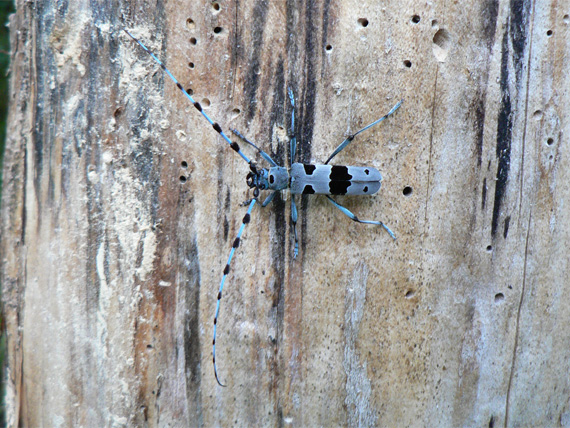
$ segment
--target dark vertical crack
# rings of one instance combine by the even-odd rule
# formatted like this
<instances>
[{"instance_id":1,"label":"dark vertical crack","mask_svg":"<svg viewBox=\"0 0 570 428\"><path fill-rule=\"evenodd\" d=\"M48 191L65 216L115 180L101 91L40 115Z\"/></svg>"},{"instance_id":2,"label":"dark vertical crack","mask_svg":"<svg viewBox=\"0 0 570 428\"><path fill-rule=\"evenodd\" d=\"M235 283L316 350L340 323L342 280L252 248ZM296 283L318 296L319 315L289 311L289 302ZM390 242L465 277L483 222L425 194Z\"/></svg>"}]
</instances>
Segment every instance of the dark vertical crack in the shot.
<instances>
[{"instance_id":1,"label":"dark vertical crack","mask_svg":"<svg viewBox=\"0 0 570 428\"><path fill-rule=\"evenodd\" d=\"M298 155L301 162L309 164L311 151L310 142L312 141L315 116L316 96L317 83L315 66L318 55L316 51L318 29L317 22L313 17L317 8L312 0L308 0L305 5L304 28L304 53L303 57L304 69L304 90L302 96L302 101L298 107L300 114L300 123L301 127L298 139Z\"/></svg>"},{"instance_id":2,"label":"dark vertical crack","mask_svg":"<svg viewBox=\"0 0 570 428\"><path fill-rule=\"evenodd\" d=\"M273 349L273 354L270 360L270 370L273 377L271 384L274 395L278 392L276 386L281 375L280 368L278 363L279 349L282 339L284 312L283 303L284 299L285 267L286 254L292 242L287 239L287 230L286 205L280 193L274 199L272 203L274 218L274 237L271 241L271 257L274 276L272 295L273 299L269 317L276 326L275 337L271 338ZM289 104L286 94L285 72L283 60L279 58L274 79L274 93L272 109L270 113L270 120L272 124L280 120L286 121L290 116L286 114L284 106ZM270 154L279 165L284 165L289 145L278 144L276 151ZM275 410L278 417L278 424L282 424L282 412L279 407Z\"/></svg>"},{"instance_id":3,"label":"dark vertical crack","mask_svg":"<svg viewBox=\"0 0 570 428\"><path fill-rule=\"evenodd\" d=\"M31 129L32 135L31 141L33 146L32 153L33 176L32 179L35 192L34 196L36 200L38 212L42 212L42 202L41 197L38 192L41 187L41 178L44 170L43 165L44 146L48 144L43 140L49 137L50 133L44 127L44 120L49 116L45 110L44 106L57 105L52 100L43 100L46 93L46 85L49 89L49 82L47 86L45 80L47 76L56 76L57 74L52 63L50 67L49 59L54 56L46 54L51 51L45 47L50 45L44 40L45 34L52 34L53 16L47 14L44 10L44 3L41 2L35 5L35 15L36 15L34 32L37 37L33 41L35 46L32 51L33 59L35 66L35 77L34 75L36 101L33 105L33 116L36 120L34 122L35 126ZM40 227L42 217L39 215L38 227ZM47 94L52 93L48 89Z\"/></svg>"},{"instance_id":4,"label":"dark vertical crack","mask_svg":"<svg viewBox=\"0 0 570 428\"><path fill-rule=\"evenodd\" d=\"M240 4L239 0L235 0L235 10L233 26L234 24L234 30L231 34L230 47L230 68L232 71L232 81L230 93L230 99L234 100L233 98L237 76L237 66L239 58L242 56L243 46L242 48L241 28L239 25L239 8Z\"/></svg>"},{"instance_id":5,"label":"dark vertical crack","mask_svg":"<svg viewBox=\"0 0 570 428\"><path fill-rule=\"evenodd\" d=\"M424 237L426 233L429 201L429 196L431 184L432 159L433 151L433 138L434 126L436 103L435 99L437 92L437 87L439 71L439 65L437 65L433 92L432 103L431 122L430 135L429 139L430 143L428 166L427 182L426 191L425 207L424 220Z\"/></svg>"},{"instance_id":6,"label":"dark vertical crack","mask_svg":"<svg viewBox=\"0 0 570 428\"><path fill-rule=\"evenodd\" d=\"M329 17L329 12L331 0L324 0L323 11L322 24L321 29L322 27L321 45L320 47L321 51L321 71L320 76L322 80L324 77L326 63L326 59L325 55L322 55L322 52L324 52L327 42L328 33Z\"/></svg>"},{"instance_id":7,"label":"dark vertical crack","mask_svg":"<svg viewBox=\"0 0 570 428\"><path fill-rule=\"evenodd\" d=\"M277 239L273 241L271 250L273 263L277 277L276 284L276 295L281 295L281 286L285 280L284 271L284 266L285 254L290 243L286 239L286 230L287 220L285 214L285 203L279 193L272 202L275 219L274 229ZM286 93L285 73L283 60L279 59L276 69L274 79L274 93L272 109L269 115L272 124L280 120L287 120L290 116L284 112L287 110L283 107L289 103ZM285 145L279 144L276 150L271 152L272 158L280 165L285 165L286 156L286 152L289 146ZM278 307L275 300L272 307Z\"/></svg>"},{"instance_id":8,"label":"dark vertical crack","mask_svg":"<svg viewBox=\"0 0 570 428\"><path fill-rule=\"evenodd\" d=\"M523 191L524 186L523 185L524 171L525 161L526 139L527 120L525 120L524 123L522 141L522 149L520 174L519 193L519 216L522 211ZM529 31L530 37L529 46L529 50L527 64L527 68L529 75L531 69L532 49L533 45L532 28ZM528 119L528 107L530 87L530 78L527 78L526 85L525 104L524 117ZM532 16L534 16L534 6L533 4ZM529 19L530 24L532 27L532 20Z\"/></svg>"},{"instance_id":9,"label":"dark vertical crack","mask_svg":"<svg viewBox=\"0 0 570 428\"><path fill-rule=\"evenodd\" d=\"M268 6L266 0L257 0L253 8L251 20L252 28L251 35L251 43L253 47L248 66L244 90L246 102L250 107L246 113L246 120L250 122L253 118L257 109L256 106L256 96L260 81L259 69L261 64L261 56L264 48L263 41L263 31L267 18Z\"/></svg>"},{"instance_id":10,"label":"dark vertical crack","mask_svg":"<svg viewBox=\"0 0 570 428\"><path fill-rule=\"evenodd\" d=\"M505 32L502 43L502 53L501 66L500 85L502 96L497 122L496 151L496 156L498 159L498 164L496 176L494 201L491 233L494 238L497 230L501 206L506 189L510 166L510 158L512 138L512 109L509 85L509 79L508 60L510 56L508 46L508 32Z\"/></svg>"},{"instance_id":11,"label":"dark vertical crack","mask_svg":"<svg viewBox=\"0 0 570 428\"><path fill-rule=\"evenodd\" d=\"M522 63L527 31L526 26L530 22L532 26L532 20L528 15L528 8L530 1L519 2L511 0L511 18L513 46L515 59L515 70L517 81L517 87L519 86L523 68ZM529 245L531 229L532 211L530 211L528 218L525 246L522 287L517 312L515 336L511 362L511 367L507 389L505 408L505 427L509 426L509 416L511 392L516 363L520 332L520 320L526 291ZM526 140L526 119L523 128L521 166L519 190L519 216L522 211L524 167L524 160ZM529 48L527 63L528 74L526 84L524 117L528 118L528 105L530 85L530 76L532 52L532 28L528 30L530 35ZM508 234L510 220L510 215L505 219L504 232L505 240ZM533 4L532 16L534 16L534 6Z\"/></svg>"},{"instance_id":12,"label":"dark vertical crack","mask_svg":"<svg viewBox=\"0 0 570 428\"><path fill-rule=\"evenodd\" d=\"M201 385L202 380L201 373L201 359L200 357L205 350L202 346L200 338L200 292L201 276L198 253L198 247L196 239L195 231L192 231L193 238L185 245L180 246L179 260L188 260L187 270L181 272L185 280L181 282L185 296L186 307L184 325L184 359L187 387L190 395L195 404L196 414L192 416L197 418L196 425L203 426L202 416ZM179 206L185 202L181 201Z\"/></svg>"},{"instance_id":13,"label":"dark vertical crack","mask_svg":"<svg viewBox=\"0 0 570 428\"><path fill-rule=\"evenodd\" d=\"M483 25L483 37L487 44L489 50L493 47L495 33L496 29L496 25L498 13L499 0L488 0L481 9L481 14Z\"/></svg>"},{"instance_id":14,"label":"dark vertical crack","mask_svg":"<svg viewBox=\"0 0 570 428\"><path fill-rule=\"evenodd\" d=\"M515 75L517 82L517 87L519 86L522 75L523 69L524 52L528 34L528 24L530 0L526 0L522 1L518 0L510 0L510 11L509 30L513 52L512 53L515 71Z\"/></svg>"},{"instance_id":15,"label":"dark vertical crack","mask_svg":"<svg viewBox=\"0 0 570 428\"><path fill-rule=\"evenodd\" d=\"M482 198L481 206L481 210L484 211L485 210L487 195L487 180L485 177L483 180L482 189L482 193L481 200Z\"/></svg>"},{"instance_id":16,"label":"dark vertical crack","mask_svg":"<svg viewBox=\"0 0 570 428\"><path fill-rule=\"evenodd\" d=\"M504 239L506 239L508 235L509 228L511 217L512 216L507 216L505 219L504 223L503 234Z\"/></svg>"},{"instance_id":17,"label":"dark vertical crack","mask_svg":"<svg viewBox=\"0 0 570 428\"><path fill-rule=\"evenodd\" d=\"M515 332L515 339L511 361L511 367L507 390L505 408L505 427L509 426L508 420L509 418L509 407L511 390L515 369L520 328L520 319L526 291L526 281L527 267L529 248L529 242L532 213L530 213L528 220L525 247L524 262L522 287L517 312Z\"/></svg>"},{"instance_id":18,"label":"dark vertical crack","mask_svg":"<svg viewBox=\"0 0 570 428\"><path fill-rule=\"evenodd\" d=\"M474 123L476 138L477 167L480 168L482 164L482 158L484 138L485 111L486 99L486 90L484 93L480 94L476 97L476 102L474 108Z\"/></svg>"},{"instance_id":19,"label":"dark vertical crack","mask_svg":"<svg viewBox=\"0 0 570 428\"><path fill-rule=\"evenodd\" d=\"M482 158L484 139L484 129L486 113L486 101L490 62L489 60L485 67L484 80L479 88L483 88L477 95L473 106L476 141L477 167L480 168L482 164ZM489 58L491 57L491 52L494 44L496 27L498 12L498 0L489 0L484 3L480 10L483 26L482 31L483 35L483 39L487 47Z\"/></svg>"},{"instance_id":20,"label":"dark vertical crack","mask_svg":"<svg viewBox=\"0 0 570 428\"><path fill-rule=\"evenodd\" d=\"M513 112L509 82L509 59L512 58L515 75L515 91L520 90L522 77L524 54L528 36L529 8L530 0L521 1L511 0L509 20L502 42L500 85L502 95L501 104L497 121L497 141L496 154L498 161L491 233L494 238L497 231L501 209L507 186L510 168L510 159L512 142ZM524 133L523 135L523 165L524 163ZM528 104L528 90L526 102Z\"/></svg>"}]
</instances>

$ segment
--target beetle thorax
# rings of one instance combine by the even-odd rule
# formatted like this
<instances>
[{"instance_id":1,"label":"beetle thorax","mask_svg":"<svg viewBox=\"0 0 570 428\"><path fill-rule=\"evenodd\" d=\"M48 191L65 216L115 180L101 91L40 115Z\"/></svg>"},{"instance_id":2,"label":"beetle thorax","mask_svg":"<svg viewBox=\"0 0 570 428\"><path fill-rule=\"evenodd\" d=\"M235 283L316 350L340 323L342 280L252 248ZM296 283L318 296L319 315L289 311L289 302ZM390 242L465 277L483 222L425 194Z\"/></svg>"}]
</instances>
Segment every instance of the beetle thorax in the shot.
<instances>
[{"instance_id":1,"label":"beetle thorax","mask_svg":"<svg viewBox=\"0 0 570 428\"><path fill-rule=\"evenodd\" d=\"M289 174L286 167L277 166L275 167L271 167L268 172L268 177L267 177L269 189L278 191L286 189L289 185Z\"/></svg>"}]
</instances>

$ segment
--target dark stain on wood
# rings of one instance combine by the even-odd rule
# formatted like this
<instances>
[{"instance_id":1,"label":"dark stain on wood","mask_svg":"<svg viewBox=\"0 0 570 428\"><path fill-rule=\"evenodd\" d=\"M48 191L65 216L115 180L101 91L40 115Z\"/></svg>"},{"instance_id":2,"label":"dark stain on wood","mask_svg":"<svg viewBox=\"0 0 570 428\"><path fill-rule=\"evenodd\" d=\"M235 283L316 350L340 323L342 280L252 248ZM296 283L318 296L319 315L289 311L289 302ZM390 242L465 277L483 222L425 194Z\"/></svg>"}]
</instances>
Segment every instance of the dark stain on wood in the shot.
<instances>
[{"instance_id":1,"label":"dark stain on wood","mask_svg":"<svg viewBox=\"0 0 570 428\"><path fill-rule=\"evenodd\" d=\"M268 7L266 0L258 0L254 5L251 18L251 24L252 28L251 33L251 55L248 61L248 65L244 87L245 98L248 105L248 109L246 109L246 117L247 121L251 121L256 113L257 102L256 101L257 91L260 84L260 75L259 70L261 66L264 47L263 42L263 33L266 23Z\"/></svg>"},{"instance_id":2,"label":"dark stain on wood","mask_svg":"<svg viewBox=\"0 0 570 428\"><path fill-rule=\"evenodd\" d=\"M509 76L508 61L510 57L510 52L508 46L508 32L505 32L502 43L502 51L500 83L502 98L497 121L496 152L498 163L495 186L495 191L491 235L495 236L497 229L501 206L503 198L506 192L507 182L509 174L513 123L510 90L508 85L509 81Z\"/></svg>"}]
</instances>

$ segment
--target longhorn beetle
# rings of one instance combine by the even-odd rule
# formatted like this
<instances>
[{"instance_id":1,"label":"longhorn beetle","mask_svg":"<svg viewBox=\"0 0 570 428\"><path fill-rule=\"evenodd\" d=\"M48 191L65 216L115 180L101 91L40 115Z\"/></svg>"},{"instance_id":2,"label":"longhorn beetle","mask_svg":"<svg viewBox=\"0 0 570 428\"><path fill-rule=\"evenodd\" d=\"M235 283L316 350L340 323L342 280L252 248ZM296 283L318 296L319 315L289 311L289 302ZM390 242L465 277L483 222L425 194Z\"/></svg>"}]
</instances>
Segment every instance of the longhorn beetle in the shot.
<instances>
[{"instance_id":1,"label":"longhorn beetle","mask_svg":"<svg viewBox=\"0 0 570 428\"><path fill-rule=\"evenodd\" d=\"M237 136L255 149L270 164L270 168L259 168L254 160L250 160L241 150L238 143L231 141L218 123L213 121L204 111L202 107L178 81L160 60L140 41L128 31L124 30L145 52L149 54L222 138L248 163L250 171L245 179L248 187L253 189L253 198L243 204L249 206L233 244L226 264L224 268L217 299L214 322L212 349L214 372L216 380L220 386L226 386L219 380L215 357L217 323L224 284L230 270L230 264L236 250L239 246L242 234L246 226L250 221L250 216L261 190L272 190L271 194L260 204L263 208L270 203L278 192L289 189L291 194L291 220L294 237L294 259L298 254L298 240L296 226L298 215L294 195L305 194L318 194L325 195L329 202L355 222L382 226L395 241L395 234L381 221L361 220L349 210L336 202L330 195L373 195L380 189L382 177L379 171L371 167L341 166L327 165L334 157L353 141L357 135L379 123L394 113L400 106L403 100L399 101L387 114L349 136L336 148L323 165L304 164L293 162L296 151L296 138L294 134L295 110L295 101L292 89L288 91L292 110L291 119L289 168L280 166L265 152L236 130L230 130Z\"/></svg>"}]
</instances>

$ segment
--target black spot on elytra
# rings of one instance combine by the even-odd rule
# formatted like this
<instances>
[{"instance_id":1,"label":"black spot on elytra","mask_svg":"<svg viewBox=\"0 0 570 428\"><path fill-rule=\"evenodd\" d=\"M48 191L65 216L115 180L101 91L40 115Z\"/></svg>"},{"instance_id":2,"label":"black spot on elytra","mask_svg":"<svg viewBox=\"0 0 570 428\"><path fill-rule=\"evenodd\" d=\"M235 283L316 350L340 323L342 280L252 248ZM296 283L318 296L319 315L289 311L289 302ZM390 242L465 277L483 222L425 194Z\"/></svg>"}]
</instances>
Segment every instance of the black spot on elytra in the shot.
<instances>
[{"instance_id":1,"label":"black spot on elytra","mask_svg":"<svg viewBox=\"0 0 570 428\"><path fill-rule=\"evenodd\" d=\"M306 175L312 175L316 169L316 166L314 165L309 165L305 164L304 167L304 168Z\"/></svg>"},{"instance_id":2,"label":"black spot on elytra","mask_svg":"<svg viewBox=\"0 0 570 428\"><path fill-rule=\"evenodd\" d=\"M305 194L314 194L315 192L315 191L311 185L305 185L305 186L302 193Z\"/></svg>"},{"instance_id":3,"label":"black spot on elytra","mask_svg":"<svg viewBox=\"0 0 570 428\"><path fill-rule=\"evenodd\" d=\"M335 195L345 195L347 192L348 187L351 185L351 181L330 181L329 186L329 188L330 194Z\"/></svg>"},{"instance_id":4,"label":"black spot on elytra","mask_svg":"<svg viewBox=\"0 0 570 428\"><path fill-rule=\"evenodd\" d=\"M273 174L269 175L269 181L272 185L273 184L275 180L273 175L271 175Z\"/></svg>"},{"instance_id":5,"label":"black spot on elytra","mask_svg":"<svg viewBox=\"0 0 570 428\"><path fill-rule=\"evenodd\" d=\"M348 167L344 166L332 166L331 169L330 178L331 182L336 181L350 181L352 178L352 174L351 176L348 172Z\"/></svg>"},{"instance_id":6,"label":"black spot on elytra","mask_svg":"<svg viewBox=\"0 0 570 428\"><path fill-rule=\"evenodd\" d=\"M368 186L366 186L363 188L363 192L366 193L368 192Z\"/></svg>"}]
</instances>

